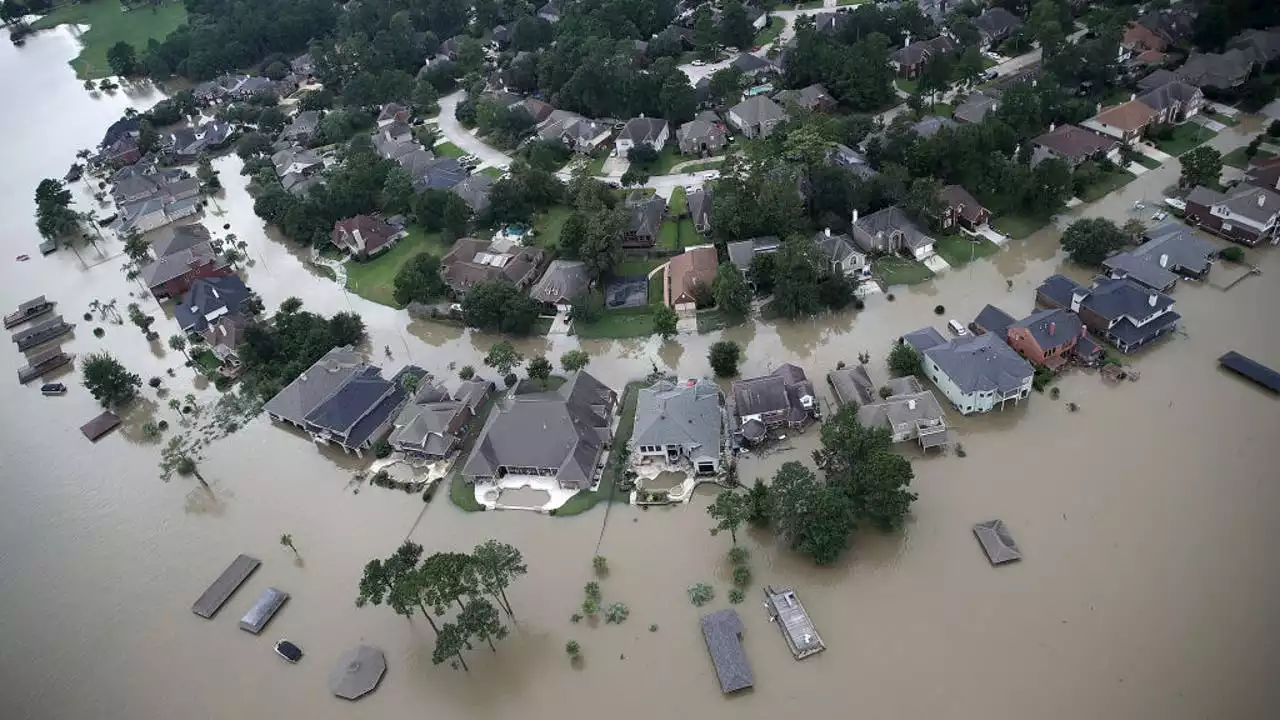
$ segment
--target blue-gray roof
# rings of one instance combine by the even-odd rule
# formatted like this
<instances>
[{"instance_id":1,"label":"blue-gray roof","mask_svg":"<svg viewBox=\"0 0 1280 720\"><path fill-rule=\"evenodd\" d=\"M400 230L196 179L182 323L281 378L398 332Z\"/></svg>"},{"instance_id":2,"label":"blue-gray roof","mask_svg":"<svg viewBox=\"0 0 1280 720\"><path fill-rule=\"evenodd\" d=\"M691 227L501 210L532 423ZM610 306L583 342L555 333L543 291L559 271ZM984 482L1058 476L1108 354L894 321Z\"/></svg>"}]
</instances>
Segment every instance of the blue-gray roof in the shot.
<instances>
[{"instance_id":1,"label":"blue-gray roof","mask_svg":"<svg viewBox=\"0 0 1280 720\"><path fill-rule=\"evenodd\" d=\"M1162 293L1144 288L1136 282L1127 278L1115 279L1101 277L1096 279L1093 288L1083 302L1083 306L1087 307L1109 321L1113 321L1125 316L1141 320L1171 307L1174 301L1168 296Z\"/></svg>"},{"instance_id":2,"label":"blue-gray roof","mask_svg":"<svg viewBox=\"0 0 1280 720\"><path fill-rule=\"evenodd\" d=\"M1083 324L1077 315L1065 309L1056 308L1039 310L1010 326L1028 330L1040 348L1046 350L1062 346L1081 335Z\"/></svg>"},{"instance_id":3,"label":"blue-gray roof","mask_svg":"<svg viewBox=\"0 0 1280 720\"><path fill-rule=\"evenodd\" d=\"M1148 241L1135 249L1117 254L1105 260L1103 265L1113 273L1129 277L1150 288L1163 291L1173 287L1181 272L1198 276L1207 272L1217 248L1214 244L1197 236L1188 228L1178 223L1166 223L1147 232Z\"/></svg>"},{"instance_id":4,"label":"blue-gray roof","mask_svg":"<svg viewBox=\"0 0 1280 720\"><path fill-rule=\"evenodd\" d=\"M1014 324L1015 319L999 308L989 304L982 309L973 322L979 329L1004 337L1009 326Z\"/></svg>"},{"instance_id":5,"label":"blue-gray roof","mask_svg":"<svg viewBox=\"0 0 1280 720\"><path fill-rule=\"evenodd\" d=\"M1180 314L1171 311L1141 326L1136 325L1126 317L1122 319L1110 328L1108 332L1122 343L1132 348L1145 343L1170 330L1180 319Z\"/></svg>"},{"instance_id":6,"label":"blue-gray roof","mask_svg":"<svg viewBox=\"0 0 1280 720\"><path fill-rule=\"evenodd\" d=\"M181 329L187 332L201 332L207 328L210 320L225 315L238 314L244 302L253 294L238 276L231 275L195 279L183 300L174 309L174 316Z\"/></svg>"},{"instance_id":7,"label":"blue-gray roof","mask_svg":"<svg viewBox=\"0 0 1280 720\"><path fill-rule=\"evenodd\" d=\"M676 384L664 381L640 390L635 417L635 430L630 442L633 447L645 445L676 445L688 449L691 457L718 457L723 435L723 424L719 388L711 380L700 380L690 384L686 383Z\"/></svg>"},{"instance_id":8,"label":"blue-gray roof","mask_svg":"<svg viewBox=\"0 0 1280 720\"><path fill-rule=\"evenodd\" d=\"M359 420L381 401L392 389L389 383L382 377L379 368L369 366L353 377L306 416L306 420L308 424L345 436Z\"/></svg>"},{"instance_id":9,"label":"blue-gray roof","mask_svg":"<svg viewBox=\"0 0 1280 720\"><path fill-rule=\"evenodd\" d=\"M903 336L902 340L922 353L929 349L946 343L947 341L937 330L932 327L927 327L911 332Z\"/></svg>"},{"instance_id":10,"label":"blue-gray roof","mask_svg":"<svg viewBox=\"0 0 1280 720\"><path fill-rule=\"evenodd\" d=\"M1056 274L1047 278L1039 287L1037 292L1056 304L1065 307L1070 307L1073 294L1080 291L1088 292L1085 287L1071 279L1059 274Z\"/></svg>"},{"instance_id":11,"label":"blue-gray roof","mask_svg":"<svg viewBox=\"0 0 1280 720\"><path fill-rule=\"evenodd\" d=\"M740 640L742 629L742 622L734 609L724 609L705 616L700 621L705 640L712 658L723 693L731 693L753 686L753 676Z\"/></svg>"},{"instance_id":12,"label":"blue-gray roof","mask_svg":"<svg viewBox=\"0 0 1280 720\"><path fill-rule=\"evenodd\" d=\"M1031 364L994 334L988 333L980 336L964 335L928 349L923 352L964 394L979 392L996 391L1003 395L1017 390L1035 373Z\"/></svg>"}]
</instances>

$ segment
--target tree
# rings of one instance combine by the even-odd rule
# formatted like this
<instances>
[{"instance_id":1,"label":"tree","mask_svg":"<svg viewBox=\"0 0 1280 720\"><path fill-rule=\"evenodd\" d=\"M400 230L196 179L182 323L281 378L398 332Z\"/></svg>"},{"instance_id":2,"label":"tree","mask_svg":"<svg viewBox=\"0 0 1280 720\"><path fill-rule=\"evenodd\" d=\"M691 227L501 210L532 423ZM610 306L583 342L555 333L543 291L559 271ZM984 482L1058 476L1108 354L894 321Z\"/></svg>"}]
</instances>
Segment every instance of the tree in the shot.
<instances>
[{"instance_id":1,"label":"tree","mask_svg":"<svg viewBox=\"0 0 1280 720\"><path fill-rule=\"evenodd\" d=\"M465 671L470 672L461 654L463 649L470 649L469 638L470 634L458 624L452 623L444 623L438 628L436 642L432 656L432 661L435 666L456 658L457 662Z\"/></svg>"},{"instance_id":2,"label":"tree","mask_svg":"<svg viewBox=\"0 0 1280 720\"><path fill-rule=\"evenodd\" d=\"M821 277L821 268L815 244L803 238L795 237L784 242L781 249L774 256L774 296L773 307L782 317L793 318L817 313L821 308L819 289Z\"/></svg>"},{"instance_id":3,"label":"tree","mask_svg":"<svg viewBox=\"0 0 1280 720\"><path fill-rule=\"evenodd\" d=\"M187 338L179 332L170 336L168 340L168 347L173 350L181 352L186 358L189 363L191 359L187 352L186 353Z\"/></svg>"},{"instance_id":4,"label":"tree","mask_svg":"<svg viewBox=\"0 0 1280 720\"><path fill-rule=\"evenodd\" d=\"M471 287L462 301L463 318L466 325L489 332L498 332L516 335L528 335L539 314L539 304L507 280L480 282Z\"/></svg>"},{"instance_id":5,"label":"tree","mask_svg":"<svg viewBox=\"0 0 1280 720\"><path fill-rule=\"evenodd\" d=\"M128 404L134 399L142 381L139 375L128 371L121 363L108 353L104 351L89 354L82 364L83 383L93 396L105 409L112 410L119 409Z\"/></svg>"},{"instance_id":6,"label":"tree","mask_svg":"<svg viewBox=\"0 0 1280 720\"><path fill-rule=\"evenodd\" d=\"M1124 247L1128 241L1124 233L1113 221L1103 218L1085 218L1072 223L1063 233L1061 239L1062 246L1068 253L1073 261L1081 265L1090 266L1099 266L1108 256Z\"/></svg>"},{"instance_id":7,"label":"tree","mask_svg":"<svg viewBox=\"0 0 1280 720\"><path fill-rule=\"evenodd\" d=\"M726 262L720 265L712 287L716 305L727 317L737 320L745 319L750 313L751 309L752 294L750 289L738 268L731 263Z\"/></svg>"},{"instance_id":8,"label":"tree","mask_svg":"<svg viewBox=\"0 0 1280 720\"><path fill-rule=\"evenodd\" d=\"M913 180L903 204L906 212L916 221L935 230L940 229L939 203L939 196L943 188L941 181L931 178L918 178Z\"/></svg>"},{"instance_id":9,"label":"tree","mask_svg":"<svg viewBox=\"0 0 1280 720\"><path fill-rule=\"evenodd\" d=\"M536 356L531 359L526 367L526 373L531 380L537 380L542 387L545 388L553 370L552 363L544 356Z\"/></svg>"},{"instance_id":10,"label":"tree","mask_svg":"<svg viewBox=\"0 0 1280 720\"><path fill-rule=\"evenodd\" d=\"M708 97L715 105L732 105L734 100L741 97L743 72L735 66L731 65L713 73L708 82Z\"/></svg>"},{"instance_id":11,"label":"tree","mask_svg":"<svg viewBox=\"0 0 1280 720\"><path fill-rule=\"evenodd\" d=\"M665 340L669 340L677 334L679 318L676 312L670 307L664 304L657 307L653 314L654 331Z\"/></svg>"},{"instance_id":12,"label":"tree","mask_svg":"<svg viewBox=\"0 0 1280 720\"><path fill-rule=\"evenodd\" d=\"M560 358L561 367L567 372L577 372L583 370L588 364L590 360L589 354L583 350L577 349L565 352Z\"/></svg>"},{"instance_id":13,"label":"tree","mask_svg":"<svg viewBox=\"0 0 1280 720\"><path fill-rule=\"evenodd\" d=\"M854 519L868 522L883 533L900 527L917 495L907 489L914 476L910 461L892 451L892 440L887 428L862 426L858 419L856 407L846 406L824 423L821 429L822 449L814 452L814 459L826 476L828 486L845 493Z\"/></svg>"},{"instance_id":14,"label":"tree","mask_svg":"<svg viewBox=\"0 0 1280 720\"><path fill-rule=\"evenodd\" d=\"M754 36L754 30L747 17L746 12L741 0L726 0L720 18L720 41L724 46L741 48L744 52L751 47Z\"/></svg>"},{"instance_id":15,"label":"tree","mask_svg":"<svg viewBox=\"0 0 1280 720\"><path fill-rule=\"evenodd\" d=\"M731 377L737 374L742 355L742 350L736 342L722 340L715 343L710 348L708 358L712 369L717 377Z\"/></svg>"},{"instance_id":16,"label":"tree","mask_svg":"<svg viewBox=\"0 0 1280 720\"><path fill-rule=\"evenodd\" d=\"M489 600L482 598L472 598L465 605L457 618L458 625L471 637L476 637L486 641L490 646L492 651L497 652L493 640L505 637L507 633L506 627L501 624L499 612Z\"/></svg>"},{"instance_id":17,"label":"tree","mask_svg":"<svg viewBox=\"0 0 1280 720\"><path fill-rule=\"evenodd\" d=\"M106 58L113 74L121 76L133 75L138 66L135 47L124 41L118 41L107 50Z\"/></svg>"},{"instance_id":18,"label":"tree","mask_svg":"<svg viewBox=\"0 0 1280 720\"><path fill-rule=\"evenodd\" d=\"M475 369L470 365L465 365L458 371L459 378L464 381L472 379L475 375Z\"/></svg>"},{"instance_id":19,"label":"tree","mask_svg":"<svg viewBox=\"0 0 1280 720\"><path fill-rule=\"evenodd\" d=\"M203 152L199 154L197 161L197 177L201 182L205 189L209 191L215 191L221 188L220 180L218 171L213 168L211 160L208 154Z\"/></svg>"},{"instance_id":20,"label":"tree","mask_svg":"<svg viewBox=\"0 0 1280 720\"><path fill-rule=\"evenodd\" d=\"M1182 168L1180 183L1186 187L1193 187L1199 185L1213 187L1217 185L1223 166L1222 156L1219 151L1207 145L1202 145L1185 153L1179 158Z\"/></svg>"},{"instance_id":21,"label":"tree","mask_svg":"<svg viewBox=\"0 0 1280 720\"><path fill-rule=\"evenodd\" d=\"M395 301L402 305L412 302L427 303L444 295L447 289L441 277L439 258L426 252L414 256L398 270L393 283Z\"/></svg>"},{"instance_id":22,"label":"tree","mask_svg":"<svg viewBox=\"0 0 1280 720\"><path fill-rule=\"evenodd\" d=\"M493 368L501 375L507 375L524 360L523 356L517 352L511 343L504 341L493 345L484 359L485 365Z\"/></svg>"},{"instance_id":23,"label":"tree","mask_svg":"<svg viewBox=\"0 0 1280 720\"><path fill-rule=\"evenodd\" d=\"M790 541L792 547L806 555L819 564L831 564L843 553L855 525L849 500L838 488L820 483L812 471L797 461L784 463L776 474L770 492L772 499L772 519L778 532Z\"/></svg>"},{"instance_id":24,"label":"tree","mask_svg":"<svg viewBox=\"0 0 1280 720\"><path fill-rule=\"evenodd\" d=\"M758 293L765 295L772 294L776 275L776 259L774 253L761 253L753 256L747 271L747 275L755 286Z\"/></svg>"},{"instance_id":25,"label":"tree","mask_svg":"<svg viewBox=\"0 0 1280 720\"><path fill-rule=\"evenodd\" d=\"M406 170L397 166L388 171L382 188L381 199L381 206L384 212L391 214L407 213L411 210L415 192L412 179Z\"/></svg>"},{"instance_id":26,"label":"tree","mask_svg":"<svg viewBox=\"0 0 1280 720\"><path fill-rule=\"evenodd\" d=\"M764 483L762 479L757 478L747 494L747 505L746 518L749 523L757 527L767 526L770 521L772 513L771 498L768 487Z\"/></svg>"},{"instance_id":27,"label":"tree","mask_svg":"<svg viewBox=\"0 0 1280 720\"><path fill-rule=\"evenodd\" d=\"M294 552L296 558L301 558L294 543L292 534L286 533L281 535L280 540L280 544Z\"/></svg>"},{"instance_id":28,"label":"tree","mask_svg":"<svg viewBox=\"0 0 1280 720\"><path fill-rule=\"evenodd\" d=\"M593 569L598 576L605 576L608 572L608 562L605 556L597 555L593 557L592 562Z\"/></svg>"},{"instance_id":29,"label":"tree","mask_svg":"<svg viewBox=\"0 0 1280 720\"><path fill-rule=\"evenodd\" d=\"M513 546L490 539L475 548L472 553L473 563L481 589L495 598L510 617L514 618L512 607L506 595L506 590L514 580L527 574L527 569L520 551Z\"/></svg>"},{"instance_id":30,"label":"tree","mask_svg":"<svg viewBox=\"0 0 1280 720\"><path fill-rule=\"evenodd\" d=\"M920 352L913 346L905 342L899 342L894 345L889 354L887 360L890 372L896 377L904 377L914 375L920 372L922 359Z\"/></svg>"},{"instance_id":31,"label":"tree","mask_svg":"<svg viewBox=\"0 0 1280 720\"><path fill-rule=\"evenodd\" d=\"M570 658L575 660L579 658L581 654L581 645L575 640L569 640L566 644L565 649Z\"/></svg>"},{"instance_id":32,"label":"tree","mask_svg":"<svg viewBox=\"0 0 1280 720\"><path fill-rule=\"evenodd\" d=\"M717 523L709 532L714 536L720 532L727 531L731 534L731 542L736 546L736 531L747 518L750 509L746 497L732 490L722 490L716 497L712 504L707 507L707 512Z\"/></svg>"},{"instance_id":33,"label":"tree","mask_svg":"<svg viewBox=\"0 0 1280 720\"><path fill-rule=\"evenodd\" d=\"M124 252L134 263L140 263L149 258L150 252L150 243L146 240L138 233L135 231L127 234L124 240Z\"/></svg>"}]
</instances>

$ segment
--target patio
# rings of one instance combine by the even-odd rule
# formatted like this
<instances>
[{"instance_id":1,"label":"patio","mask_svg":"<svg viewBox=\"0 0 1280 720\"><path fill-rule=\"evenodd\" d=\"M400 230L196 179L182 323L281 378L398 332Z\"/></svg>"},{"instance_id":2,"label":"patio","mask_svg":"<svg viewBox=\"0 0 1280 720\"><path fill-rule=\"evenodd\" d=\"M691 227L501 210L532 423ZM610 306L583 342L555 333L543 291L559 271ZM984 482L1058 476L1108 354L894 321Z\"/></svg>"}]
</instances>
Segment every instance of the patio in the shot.
<instances>
[{"instance_id":1,"label":"patio","mask_svg":"<svg viewBox=\"0 0 1280 720\"><path fill-rule=\"evenodd\" d=\"M473 487L476 501L490 510L528 510L538 512L547 512L559 508L580 491L561 488L554 477L515 475L509 475L492 484L478 484Z\"/></svg>"}]
</instances>

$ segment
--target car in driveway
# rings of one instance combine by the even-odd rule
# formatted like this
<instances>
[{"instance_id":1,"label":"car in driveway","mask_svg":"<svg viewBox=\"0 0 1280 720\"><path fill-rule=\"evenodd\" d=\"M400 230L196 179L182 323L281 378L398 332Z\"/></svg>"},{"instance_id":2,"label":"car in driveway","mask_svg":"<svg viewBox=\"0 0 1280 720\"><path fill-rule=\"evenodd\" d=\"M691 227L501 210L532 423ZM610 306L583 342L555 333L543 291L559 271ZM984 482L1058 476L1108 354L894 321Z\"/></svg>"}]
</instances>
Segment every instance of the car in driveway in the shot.
<instances>
[{"instance_id":1,"label":"car in driveway","mask_svg":"<svg viewBox=\"0 0 1280 720\"><path fill-rule=\"evenodd\" d=\"M697 67L701 67L706 65L705 61L701 59L696 59L691 62L691 66Z\"/></svg>"}]
</instances>

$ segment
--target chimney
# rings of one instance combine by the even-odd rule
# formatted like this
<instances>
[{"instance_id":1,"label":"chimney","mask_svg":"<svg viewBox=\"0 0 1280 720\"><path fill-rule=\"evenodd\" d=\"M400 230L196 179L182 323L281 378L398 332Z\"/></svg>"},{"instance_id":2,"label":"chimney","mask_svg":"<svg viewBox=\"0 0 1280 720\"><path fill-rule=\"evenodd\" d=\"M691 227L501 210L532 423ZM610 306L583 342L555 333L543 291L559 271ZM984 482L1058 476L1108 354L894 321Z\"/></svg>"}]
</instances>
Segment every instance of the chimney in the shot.
<instances>
[{"instance_id":1,"label":"chimney","mask_svg":"<svg viewBox=\"0 0 1280 720\"><path fill-rule=\"evenodd\" d=\"M1264 207L1266 199L1265 194L1260 192L1257 198L1257 206L1260 208Z\"/></svg>"},{"instance_id":2,"label":"chimney","mask_svg":"<svg viewBox=\"0 0 1280 720\"><path fill-rule=\"evenodd\" d=\"M909 410L916 410L916 399L909 399L907 403Z\"/></svg>"},{"instance_id":3,"label":"chimney","mask_svg":"<svg viewBox=\"0 0 1280 720\"><path fill-rule=\"evenodd\" d=\"M1076 291L1078 292L1073 292L1071 300L1070 309L1074 312L1079 312L1082 301L1086 298L1087 294L1086 292Z\"/></svg>"},{"instance_id":4,"label":"chimney","mask_svg":"<svg viewBox=\"0 0 1280 720\"><path fill-rule=\"evenodd\" d=\"M1150 307L1154 307L1157 305L1158 297L1155 293L1149 295L1148 303Z\"/></svg>"},{"instance_id":5,"label":"chimney","mask_svg":"<svg viewBox=\"0 0 1280 720\"><path fill-rule=\"evenodd\" d=\"M1096 104L1095 114L1101 113L1103 109L1103 104L1099 102L1099 103Z\"/></svg>"},{"instance_id":6,"label":"chimney","mask_svg":"<svg viewBox=\"0 0 1280 720\"><path fill-rule=\"evenodd\" d=\"M827 237L831 237L831 230L829 227L825 227L827 228L824 228L824 235Z\"/></svg>"},{"instance_id":7,"label":"chimney","mask_svg":"<svg viewBox=\"0 0 1280 720\"><path fill-rule=\"evenodd\" d=\"M1130 101L1132 101L1136 100L1136 93L1131 93Z\"/></svg>"},{"instance_id":8,"label":"chimney","mask_svg":"<svg viewBox=\"0 0 1280 720\"><path fill-rule=\"evenodd\" d=\"M1049 325L1049 336L1052 337L1055 335L1056 327L1056 322L1051 321Z\"/></svg>"},{"instance_id":9,"label":"chimney","mask_svg":"<svg viewBox=\"0 0 1280 720\"><path fill-rule=\"evenodd\" d=\"M859 214L858 210L855 208L852 212L852 217L851 221L854 225L858 222Z\"/></svg>"},{"instance_id":10,"label":"chimney","mask_svg":"<svg viewBox=\"0 0 1280 720\"><path fill-rule=\"evenodd\" d=\"M1056 124L1054 123L1050 123L1049 130L1050 133L1054 132L1056 128Z\"/></svg>"},{"instance_id":11,"label":"chimney","mask_svg":"<svg viewBox=\"0 0 1280 720\"><path fill-rule=\"evenodd\" d=\"M1159 263L1160 267L1164 268L1168 267L1169 258L1168 254L1161 254L1159 259Z\"/></svg>"},{"instance_id":12,"label":"chimney","mask_svg":"<svg viewBox=\"0 0 1280 720\"><path fill-rule=\"evenodd\" d=\"M909 46L911 42L911 36L909 32L904 35L904 48Z\"/></svg>"}]
</instances>

